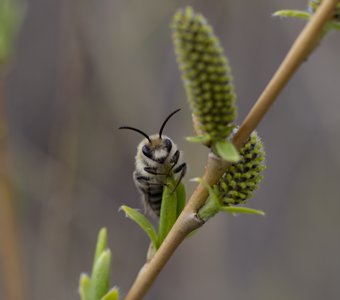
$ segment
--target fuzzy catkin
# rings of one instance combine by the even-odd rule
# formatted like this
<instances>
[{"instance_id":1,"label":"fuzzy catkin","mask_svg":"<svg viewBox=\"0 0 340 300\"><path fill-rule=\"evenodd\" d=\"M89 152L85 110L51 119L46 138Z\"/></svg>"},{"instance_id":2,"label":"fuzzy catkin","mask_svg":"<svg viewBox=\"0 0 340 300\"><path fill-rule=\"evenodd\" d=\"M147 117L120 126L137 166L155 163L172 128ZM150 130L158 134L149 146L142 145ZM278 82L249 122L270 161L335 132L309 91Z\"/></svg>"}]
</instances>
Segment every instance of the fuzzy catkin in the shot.
<instances>
[{"instance_id":1,"label":"fuzzy catkin","mask_svg":"<svg viewBox=\"0 0 340 300\"><path fill-rule=\"evenodd\" d=\"M177 59L186 91L194 116L197 120L198 127L196 131L209 135L212 141L219 141L227 138L230 134L233 128L232 124L236 116L235 98L235 94L229 65L219 41L215 35L212 28L201 14L195 13L190 7L183 10L179 10L175 15L172 23L173 37Z\"/></svg>"},{"instance_id":2,"label":"fuzzy catkin","mask_svg":"<svg viewBox=\"0 0 340 300\"><path fill-rule=\"evenodd\" d=\"M261 172L266 168L264 163L265 155L262 143L256 132L253 132L244 147L240 150L241 159L240 161L231 165L216 186L223 205L235 205L243 203L248 199L252 197L254 191L258 188L262 178Z\"/></svg>"}]
</instances>

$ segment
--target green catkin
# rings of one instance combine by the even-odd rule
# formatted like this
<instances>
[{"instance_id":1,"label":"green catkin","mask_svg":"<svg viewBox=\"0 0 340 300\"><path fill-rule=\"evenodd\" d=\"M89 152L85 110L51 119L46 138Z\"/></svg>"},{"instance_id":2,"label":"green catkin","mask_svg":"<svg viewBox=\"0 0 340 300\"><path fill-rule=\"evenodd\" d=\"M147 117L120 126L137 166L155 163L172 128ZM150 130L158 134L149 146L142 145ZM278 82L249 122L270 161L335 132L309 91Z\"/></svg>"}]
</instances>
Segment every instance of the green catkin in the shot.
<instances>
[{"instance_id":1,"label":"green catkin","mask_svg":"<svg viewBox=\"0 0 340 300\"><path fill-rule=\"evenodd\" d=\"M219 41L215 35L212 28L201 14L195 12L189 7L183 10L179 10L175 15L172 23L173 37L177 59L186 91L191 107L193 114L196 119L198 128L196 128L197 132L209 135L212 141L220 141L226 139L230 134L234 126L232 124L236 116L235 98L235 94L229 65Z\"/></svg>"},{"instance_id":2,"label":"green catkin","mask_svg":"<svg viewBox=\"0 0 340 300\"><path fill-rule=\"evenodd\" d=\"M254 191L258 188L262 178L261 172L266 168L264 163L265 155L262 143L256 132L252 132L249 140L241 150L240 153L241 158L239 162L232 164L216 186L222 205L227 205L227 206L240 204L244 203L248 199L252 197Z\"/></svg>"},{"instance_id":3,"label":"green catkin","mask_svg":"<svg viewBox=\"0 0 340 300\"><path fill-rule=\"evenodd\" d=\"M311 13L314 14L316 10L320 4L322 0L310 0L308 4L308 8ZM340 23L340 3L338 3L336 7L335 11L332 18L332 21L334 21L338 23Z\"/></svg>"}]
</instances>

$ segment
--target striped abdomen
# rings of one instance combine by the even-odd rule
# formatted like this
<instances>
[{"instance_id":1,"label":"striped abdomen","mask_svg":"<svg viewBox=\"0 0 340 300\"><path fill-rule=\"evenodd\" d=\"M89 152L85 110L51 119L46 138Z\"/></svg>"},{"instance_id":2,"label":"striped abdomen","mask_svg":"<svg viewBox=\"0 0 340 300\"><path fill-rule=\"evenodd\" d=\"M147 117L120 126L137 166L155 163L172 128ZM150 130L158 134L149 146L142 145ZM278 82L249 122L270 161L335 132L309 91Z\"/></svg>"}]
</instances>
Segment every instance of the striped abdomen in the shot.
<instances>
[{"instance_id":1,"label":"striped abdomen","mask_svg":"<svg viewBox=\"0 0 340 300\"><path fill-rule=\"evenodd\" d=\"M160 216L160 212L162 200L163 186L163 179L159 182L155 182L153 177L144 176L139 174L136 170L134 173L134 179L137 187L139 191L143 194L144 202L147 208L150 208L158 217Z\"/></svg>"},{"instance_id":2,"label":"striped abdomen","mask_svg":"<svg viewBox=\"0 0 340 300\"><path fill-rule=\"evenodd\" d=\"M160 212L162 200L163 186L151 186L150 188L149 186L147 190L144 194L144 199L147 204L151 209L158 217L160 216Z\"/></svg>"}]
</instances>

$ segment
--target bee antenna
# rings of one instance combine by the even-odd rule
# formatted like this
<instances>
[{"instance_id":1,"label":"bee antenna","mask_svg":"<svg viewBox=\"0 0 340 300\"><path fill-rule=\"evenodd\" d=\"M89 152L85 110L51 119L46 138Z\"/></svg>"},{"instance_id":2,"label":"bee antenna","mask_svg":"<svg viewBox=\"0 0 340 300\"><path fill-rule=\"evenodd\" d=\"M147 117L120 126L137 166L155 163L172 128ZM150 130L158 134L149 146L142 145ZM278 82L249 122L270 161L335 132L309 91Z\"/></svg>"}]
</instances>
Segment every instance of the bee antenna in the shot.
<instances>
[{"instance_id":1,"label":"bee antenna","mask_svg":"<svg viewBox=\"0 0 340 300\"><path fill-rule=\"evenodd\" d=\"M118 128L119 129L127 129L135 131L141 134L151 143L151 139L150 138L147 134L140 130L139 129L127 126L123 126Z\"/></svg>"},{"instance_id":2,"label":"bee antenna","mask_svg":"<svg viewBox=\"0 0 340 300\"><path fill-rule=\"evenodd\" d=\"M182 109L178 109L176 110L169 115L165 120L162 125L159 132L159 137L161 140L162 136L162 133L165 126L169 119L176 113Z\"/></svg>"}]
</instances>

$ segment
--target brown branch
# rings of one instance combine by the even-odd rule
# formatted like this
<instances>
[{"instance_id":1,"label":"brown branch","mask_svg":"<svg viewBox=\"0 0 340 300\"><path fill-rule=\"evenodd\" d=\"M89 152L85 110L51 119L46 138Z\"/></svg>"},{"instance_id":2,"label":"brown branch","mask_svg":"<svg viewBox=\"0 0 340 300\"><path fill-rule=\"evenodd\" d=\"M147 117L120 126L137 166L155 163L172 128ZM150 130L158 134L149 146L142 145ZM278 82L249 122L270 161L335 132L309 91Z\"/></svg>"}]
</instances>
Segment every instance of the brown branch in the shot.
<instances>
[{"instance_id":1,"label":"brown branch","mask_svg":"<svg viewBox=\"0 0 340 300\"><path fill-rule=\"evenodd\" d=\"M320 39L323 28L333 12L338 1L336 0L324 0L315 14L310 21L305 27L294 43L284 60L240 127L232 142L239 150L248 139L251 133L257 126L294 73L298 68L306 59ZM200 227L203 223L196 216L197 212L207 199L208 193L206 189L200 184L192 195L188 203L181 214L161 246L152 259L145 264L140 271L125 300L136 300L142 298L176 249L190 232ZM228 164L211 154L209 157L204 176L204 180L211 185L215 185L228 168Z\"/></svg>"}]
</instances>

